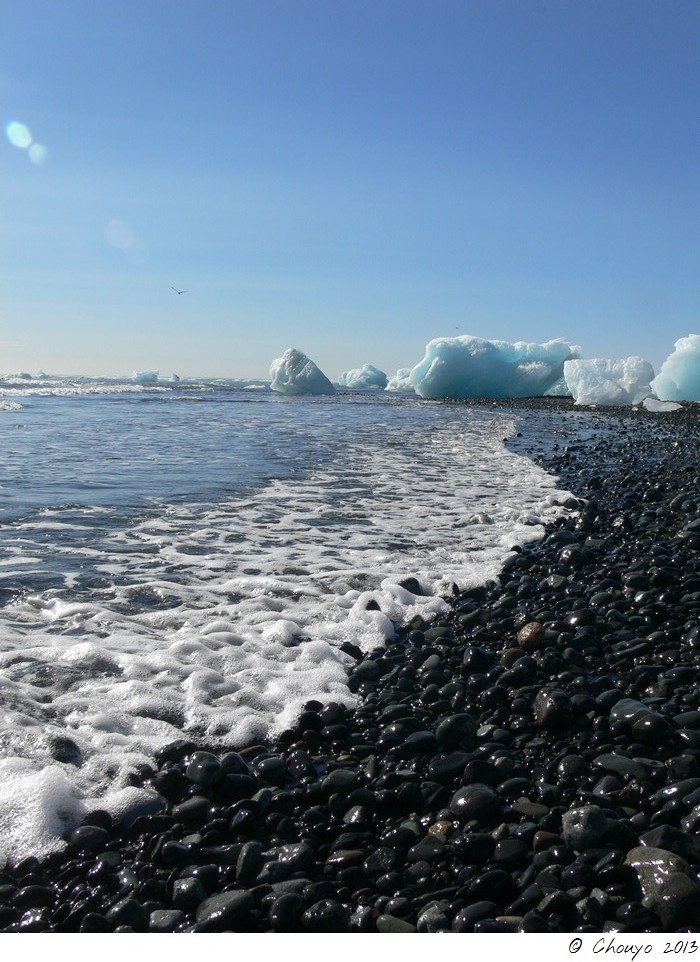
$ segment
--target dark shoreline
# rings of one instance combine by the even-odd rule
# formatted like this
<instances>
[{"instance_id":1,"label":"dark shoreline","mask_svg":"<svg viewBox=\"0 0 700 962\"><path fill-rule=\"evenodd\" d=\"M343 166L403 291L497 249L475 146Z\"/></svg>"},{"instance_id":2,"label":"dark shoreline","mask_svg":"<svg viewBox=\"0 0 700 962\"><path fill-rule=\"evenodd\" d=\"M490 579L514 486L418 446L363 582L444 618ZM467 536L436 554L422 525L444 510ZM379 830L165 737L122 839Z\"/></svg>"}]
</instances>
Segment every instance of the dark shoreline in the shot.
<instances>
[{"instance_id":1,"label":"dark shoreline","mask_svg":"<svg viewBox=\"0 0 700 962\"><path fill-rule=\"evenodd\" d=\"M660 415L626 409L576 410L566 398L472 403L511 410L520 420L520 434L508 444L559 477L559 485L581 500L579 515L547 526L545 538L511 556L497 582L455 595L450 615L428 626L417 619L386 648L357 659L350 686L363 697L356 710L310 702L294 730L283 734L275 746L251 746L240 754L196 755L194 743L175 743L159 752L158 769L143 775L168 804L126 826L114 826L106 813L93 813L63 851L42 861L29 859L0 871L0 931L602 932L683 932L700 930L700 589L699 406Z\"/></svg>"}]
</instances>

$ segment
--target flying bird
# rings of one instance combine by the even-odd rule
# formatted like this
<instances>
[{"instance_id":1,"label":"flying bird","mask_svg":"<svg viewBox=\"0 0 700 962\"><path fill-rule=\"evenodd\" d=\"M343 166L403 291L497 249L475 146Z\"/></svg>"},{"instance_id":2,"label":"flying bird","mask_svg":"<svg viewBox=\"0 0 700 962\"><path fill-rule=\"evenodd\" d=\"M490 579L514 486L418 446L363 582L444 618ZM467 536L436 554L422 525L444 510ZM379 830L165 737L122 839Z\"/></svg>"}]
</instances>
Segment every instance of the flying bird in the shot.
<instances>
[{"instance_id":1,"label":"flying bird","mask_svg":"<svg viewBox=\"0 0 700 962\"><path fill-rule=\"evenodd\" d=\"M179 290L173 286L171 284L171 288L178 294L182 294L188 292L185 290Z\"/></svg>"}]
</instances>

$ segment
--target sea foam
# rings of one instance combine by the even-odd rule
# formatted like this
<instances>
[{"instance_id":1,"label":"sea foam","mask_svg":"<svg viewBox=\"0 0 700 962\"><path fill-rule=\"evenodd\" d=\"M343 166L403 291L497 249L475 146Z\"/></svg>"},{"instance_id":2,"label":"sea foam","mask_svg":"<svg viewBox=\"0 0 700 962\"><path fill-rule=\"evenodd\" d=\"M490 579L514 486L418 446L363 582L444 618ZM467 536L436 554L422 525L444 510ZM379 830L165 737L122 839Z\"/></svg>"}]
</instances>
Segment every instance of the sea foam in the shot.
<instances>
[{"instance_id":1,"label":"sea foam","mask_svg":"<svg viewBox=\"0 0 700 962\"><path fill-rule=\"evenodd\" d=\"M542 523L562 511L568 497L542 469L503 448L502 438L515 432L513 419L501 413L431 406L379 396L267 402L268 416L282 418L292 450L299 447L292 426L306 437L318 433L313 462L297 475L272 477L216 499L188 497L127 513L99 505L56 505L14 520L11 538L4 539L3 584L33 586L0 611L0 674L4 695L0 729L0 746L12 778L0 779L0 817L6 854L12 859L53 849L88 807L119 809L114 793L128 788L132 771L149 762L159 746L183 735L215 747L233 747L274 736L290 726L309 699L355 703L346 678L354 660L340 647L346 642L369 653L417 613L429 619L445 611L453 582L465 588L495 577L513 545L539 537ZM154 399L160 434L178 447L186 441L182 402L163 403ZM197 431L221 438L224 423L210 414L211 428L201 413ZM132 424L134 404L115 401L112 415ZM401 585L408 576L418 580L421 595ZM220 412L248 411L246 405L220 405ZM33 829L27 828L17 799L22 797ZM58 587L41 588L47 576L63 579ZM106 401L84 398L79 412ZM45 449L36 447L37 467Z\"/></svg>"}]
</instances>

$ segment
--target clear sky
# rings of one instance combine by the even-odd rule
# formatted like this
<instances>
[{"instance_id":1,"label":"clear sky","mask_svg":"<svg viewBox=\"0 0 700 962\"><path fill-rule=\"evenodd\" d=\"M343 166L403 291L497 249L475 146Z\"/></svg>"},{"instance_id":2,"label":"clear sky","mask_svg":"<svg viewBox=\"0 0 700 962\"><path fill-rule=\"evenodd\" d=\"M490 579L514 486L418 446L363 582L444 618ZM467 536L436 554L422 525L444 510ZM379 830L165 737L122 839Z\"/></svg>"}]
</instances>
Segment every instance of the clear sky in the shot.
<instances>
[{"instance_id":1,"label":"clear sky","mask_svg":"<svg viewBox=\"0 0 700 962\"><path fill-rule=\"evenodd\" d=\"M388 372L417 363L429 338L462 333L512 340L568 339L590 356L643 355L657 368L678 337L700 331L700 96L700 3L693 0L70 0L0 0L0 120L0 372L42 369L53 373L124 374L155 368L163 374L266 377L271 360L293 345L311 356L330 378L368 361Z\"/></svg>"}]
</instances>

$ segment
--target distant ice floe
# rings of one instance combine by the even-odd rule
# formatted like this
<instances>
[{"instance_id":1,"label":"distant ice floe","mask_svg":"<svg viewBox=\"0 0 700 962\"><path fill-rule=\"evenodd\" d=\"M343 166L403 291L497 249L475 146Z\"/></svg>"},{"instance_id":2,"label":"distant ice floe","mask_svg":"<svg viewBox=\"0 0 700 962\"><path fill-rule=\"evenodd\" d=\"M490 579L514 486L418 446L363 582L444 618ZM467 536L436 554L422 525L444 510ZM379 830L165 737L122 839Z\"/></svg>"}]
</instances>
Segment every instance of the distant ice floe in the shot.
<instances>
[{"instance_id":1,"label":"distant ice floe","mask_svg":"<svg viewBox=\"0 0 700 962\"><path fill-rule=\"evenodd\" d=\"M659 373L650 386L659 399L670 401L700 401L700 334L691 334L676 341L672 352L663 363Z\"/></svg>"},{"instance_id":2,"label":"distant ice floe","mask_svg":"<svg viewBox=\"0 0 700 962\"><path fill-rule=\"evenodd\" d=\"M366 390L370 389L383 390L387 387L388 379L386 374L369 363L364 363L361 368L346 371L342 373L337 382L340 387L356 390Z\"/></svg>"},{"instance_id":3,"label":"distant ice floe","mask_svg":"<svg viewBox=\"0 0 700 962\"><path fill-rule=\"evenodd\" d=\"M28 382L32 382L34 379L30 373L26 372L17 372L3 375L1 379L3 383L10 385L16 385L24 386Z\"/></svg>"},{"instance_id":4,"label":"distant ice floe","mask_svg":"<svg viewBox=\"0 0 700 962\"><path fill-rule=\"evenodd\" d=\"M330 381L314 362L303 353L293 348L288 348L281 357L273 360L270 368L271 382L271 387L273 391L289 395L301 395L305 394L318 395L331 394L335 393L335 389Z\"/></svg>"},{"instance_id":5,"label":"distant ice floe","mask_svg":"<svg viewBox=\"0 0 700 962\"><path fill-rule=\"evenodd\" d=\"M154 385L158 383L159 377L159 371L146 370L145 371L141 371L133 373L133 382L143 385Z\"/></svg>"},{"instance_id":6,"label":"distant ice floe","mask_svg":"<svg viewBox=\"0 0 700 962\"><path fill-rule=\"evenodd\" d=\"M571 345L562 339L551 340L543 344L489 340L469 335L433 339L427 345L424 359L410 371L410 384L421 397L434 399L447 398L488 397L492 398L541 396L562 378L564 362L579 356L579 348Z\"/></svg>"},{"instance_id":7,"label":"distant ice floe","mask_svg":"<svg viewBox=\"0 0 700 962\"><path fill-rule=\"evenodd\" d=\"M186 392L197 391L240 390L269 390L270 382L263 379L229 378L192 378L175 374L161 377L157 371L144 370L123 376L99 376L47 374L41 371L33 375L24 373L0 375L0 397L63 396L158 393L162 394L171 393L175 390Z\"/></svg>"},{"instance_id":8,"label":"distant ice floe","mask_svg":"<svg viewBox=\"0 0 700 962\"><path fill-rule=\"evenodd\" d=\"M396 374L389 378L386 388L387 391L396 392L408 392L415 393L413 386L410 381L411 368L399 368Z\"/></svg>"},{"instance_id":9,"label":"distant ice floe","mask_svg":"<svg viewBox=\"0 0 700 962\"><path fill-rule=\"evenodd\" d=\"M577 405L630 405L640 403L651 391L650 383L654 377L653 367L638 355L625 358L615 359L596 358L567 360L564 364L564 376L567 386Z\"/></svg>"}]
</instances>

